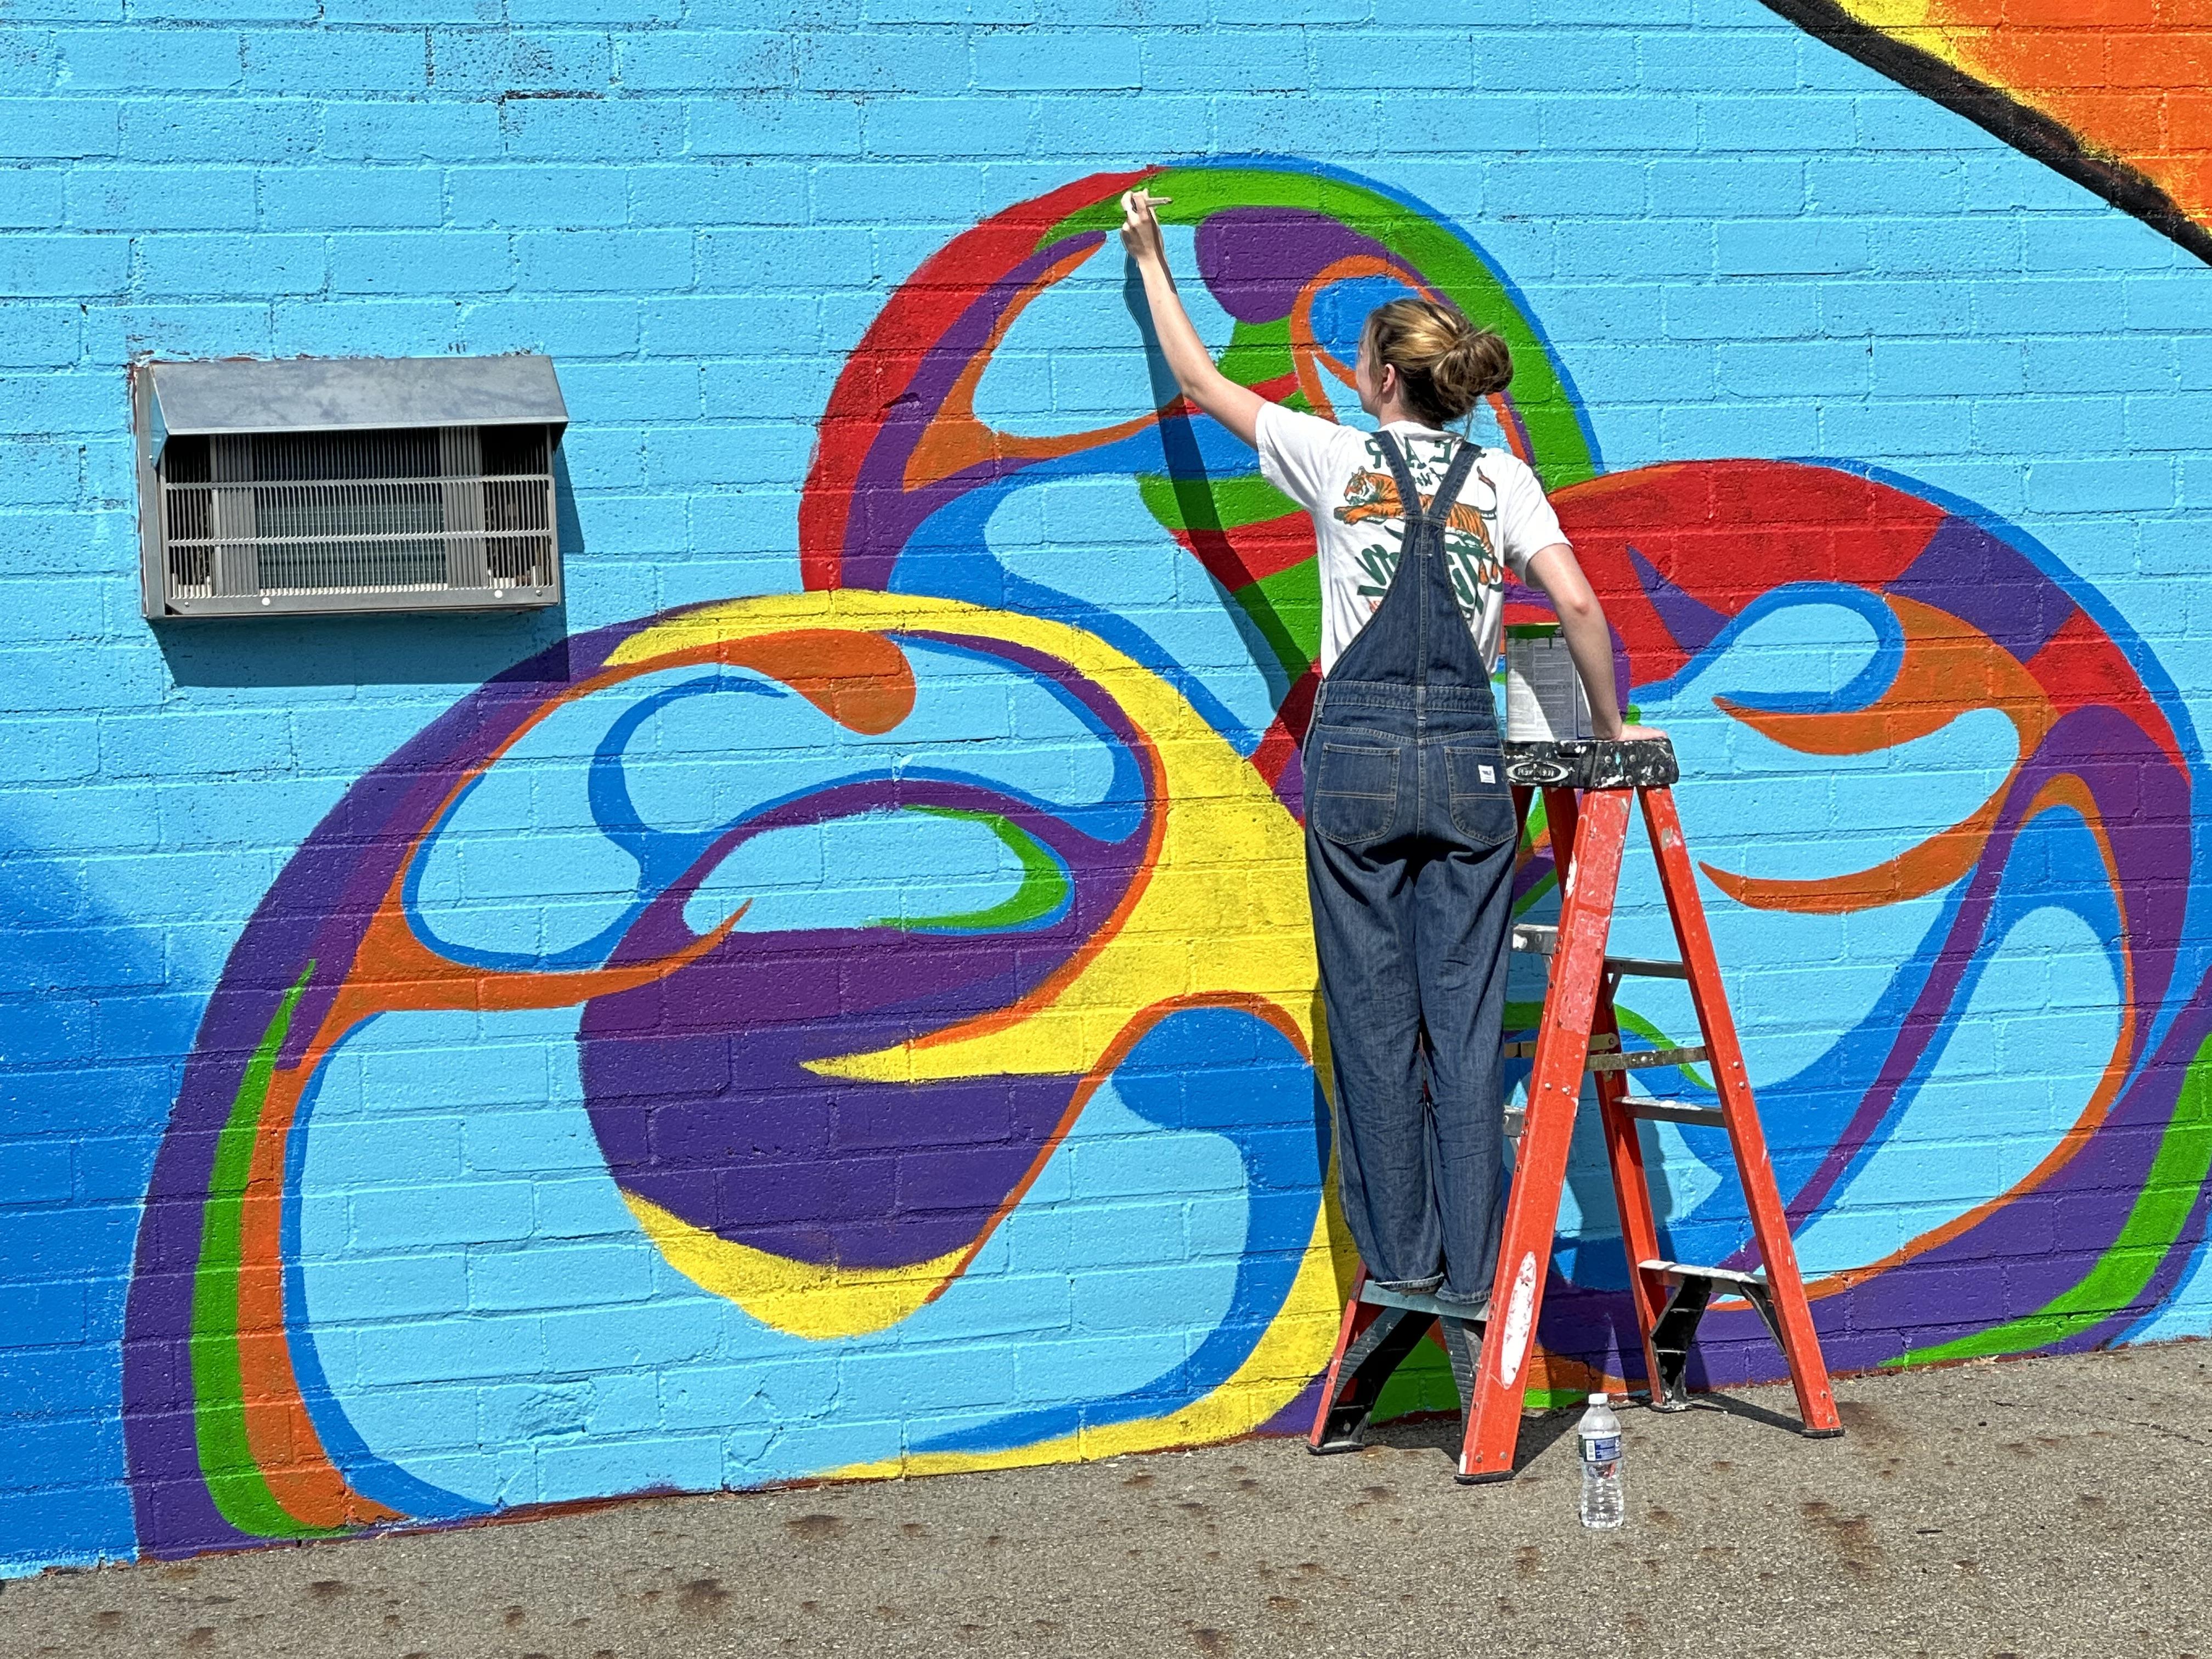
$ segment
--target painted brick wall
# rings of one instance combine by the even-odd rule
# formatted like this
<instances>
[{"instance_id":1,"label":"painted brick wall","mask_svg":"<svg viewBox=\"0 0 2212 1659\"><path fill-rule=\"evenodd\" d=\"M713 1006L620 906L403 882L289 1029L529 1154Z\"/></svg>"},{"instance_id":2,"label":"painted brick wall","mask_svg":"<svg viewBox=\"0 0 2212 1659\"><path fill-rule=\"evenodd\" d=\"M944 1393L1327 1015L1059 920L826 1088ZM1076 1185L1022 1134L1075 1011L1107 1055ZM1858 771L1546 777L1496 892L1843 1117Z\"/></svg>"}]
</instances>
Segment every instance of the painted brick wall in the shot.
<instances>
[{"instance_id":1,"label":"painted brick wall","mask_svg":"<svg viewBox=\"0 0 2212 1659\"><path fill-rule=\"evenodd\" d=\"M2196 718L2212 688L2198 540L2212 487L2212 295L2195 139L2136 132L2102 88L2185 87L2191 31L2121 18L2038 54L2051 32L1875 30L1855 7L1729 0L1136 0L1098 8L1009 0L9 0L0 19L0 1569L166 1553L629 1492L1102 1455L1297 1421L1349 1261L1325 1204L1294 753L1316 629L1310 539L1223 434L1162 422L1102 206L1142 169L1168 168L1175 256L1204 331L1268 395L1328 405L1364 307L1419 282L1510 332L1521 376L1480 429L1531 454L1608 600L1644 714L1673 731L1692 776L1683 801L1832 1360L1848 1368L2205 1333L2212 1276L2197 1266L2208 1160ZM148 624L140 618L126 366L134 356L430 355L549 352L574 416L564 445L569 603L561 615ZM1579 1149L1544 1328L1546 1387L1628 1375L1610 1333L1622 1268L1595 1146ZM1654 1139L1677 1255L1738 1249L1741 1212L1715 1147L1669 1127ZM1771 1376L1773 1353L1735 1316L1709 1326L1705 1380ZM1638 1042L1687 1028L1665 988L1633 1001ZM1662 927L1639 874L1620 936L1656 947ZM1929 96L1993 88L1978 126ZM1449 1403L1432 1364L1398 1403ZM1529 906L1549 902L1540 844L1522 872Z\"/></svg>"}]
</instances>

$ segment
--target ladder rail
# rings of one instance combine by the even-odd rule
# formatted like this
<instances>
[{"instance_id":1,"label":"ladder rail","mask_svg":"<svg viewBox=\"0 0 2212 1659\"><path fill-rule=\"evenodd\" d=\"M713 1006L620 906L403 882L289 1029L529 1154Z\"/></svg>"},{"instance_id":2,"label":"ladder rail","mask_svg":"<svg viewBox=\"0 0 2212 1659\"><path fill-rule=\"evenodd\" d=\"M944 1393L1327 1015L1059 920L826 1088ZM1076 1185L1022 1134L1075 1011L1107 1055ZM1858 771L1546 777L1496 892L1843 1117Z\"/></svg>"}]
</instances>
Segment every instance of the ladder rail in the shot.
<instances>
[{"instance_id":1,"label":"ladder rail","mask_svg":"<svg viewBox=\"0 0 2212 1659\"><path fill-rule=\"evenodd\" d=\"M1317 1453L1328 1443L1334 1409L1345 1379L1340 1376L1347 1351L1376 1317L1377 1309L1364 1301L1363 1293L1368 1276L1364 1264L1358 1268L1341 1316L1339 1337L1323 1378L1319 1407L1308 1437L1310 1447Z\"/></svg>"},{"instance_id":2,"label":"ladder rail","mask_svg":"<svg viewBox=\"0 0 2212 1659\"><path fill-rule=\"evenodd\" d=\"M1626 1074L1612 1071L1595 1075L1596 1091L1626 1258L1628 1290L1643 1350L1650 1398L1656 1407L1661 1402L1662 1370L1654 1338L1671 1297L1662 1278L1647 1272L1643 1264L1660 1256L1658 1231L1638 1124L1629 1106ZM1613 993L1617 981L1609 978L1598 1010L1599 1030L1619 1031Z\"/></svg>"},{"instance_id":3,"label":"ladder rail","mask_svg":"<svg viewBox=\"0 0 2212 1659\"><path fill-rule=\"evenodd\" d=\"M1637 790L1698 1024L1711 1056L1711 1069L1767 1279L1784 1353L1807 1433L1816 1436L1839 1434L1842 1427L1758 1113L1674 803L1667 788Z\"/></svg>"},{"instance_id":4,"label":"ladder rail","mask_svg":"<svg viewBox=\"0 0 2212 1659\"><path fill-rule=\"evenodd\" d=\"M1557 865L1562 842L1569 848L1561 875L1561 948L1555 957L1528 1086L1529 1104L1499 1249L1488 1325L1460 1460L1459 1478L1470 1483L1510 1478L1546 1281L1550 1273L1556 1214L1604 971L1604 939L1625 846L1630 803L1626 791L1594 792L1580 803L1557 804L1564 790L1547 790L1547 810Z\"/></svg>"}]
</instances>

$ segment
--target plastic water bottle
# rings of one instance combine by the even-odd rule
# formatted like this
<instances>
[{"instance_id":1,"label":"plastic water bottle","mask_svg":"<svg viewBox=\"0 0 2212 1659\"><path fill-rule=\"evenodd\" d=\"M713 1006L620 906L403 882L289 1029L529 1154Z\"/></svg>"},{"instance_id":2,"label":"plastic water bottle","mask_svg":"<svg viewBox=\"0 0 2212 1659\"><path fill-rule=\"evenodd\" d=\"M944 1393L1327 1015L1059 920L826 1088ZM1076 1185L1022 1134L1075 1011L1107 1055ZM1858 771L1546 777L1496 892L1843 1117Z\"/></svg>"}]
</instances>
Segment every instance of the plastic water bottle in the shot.
<instances>
[{"instance_id":1,"label":"plastic water bottle","mask_svg":"<svg viewBox=\"0 0 2212 1659\"><path fill-rule=\"evenodd\" d=\"M1621 1426L1605 1393L1589 1395L1588 1407L1577 1426L1582 1467L1579 1511L1580 1522L1585 1528L1610 1529L1621 1526L1626 1515L1621 1470L1622 1453Z\"/></svg>"}]
</instances>

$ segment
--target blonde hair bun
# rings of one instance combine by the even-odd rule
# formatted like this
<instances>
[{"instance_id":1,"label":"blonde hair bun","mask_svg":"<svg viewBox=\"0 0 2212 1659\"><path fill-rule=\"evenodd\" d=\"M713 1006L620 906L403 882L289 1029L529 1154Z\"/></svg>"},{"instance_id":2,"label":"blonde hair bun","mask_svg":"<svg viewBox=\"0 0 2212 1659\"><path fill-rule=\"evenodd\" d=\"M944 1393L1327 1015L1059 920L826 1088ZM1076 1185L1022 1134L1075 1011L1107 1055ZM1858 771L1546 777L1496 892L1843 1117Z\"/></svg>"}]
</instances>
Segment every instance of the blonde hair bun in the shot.
<instances>
[{"instance_id":1,"label":"blonde hair bun","mask_svg":"<svg viewBox=\"0 0 2212 1659\"><path fill-rule=\"evenodd\" d=\"M1369 343L1379 363L1396 368L1407 404L1431 425L1444 426L1468 415L1482 398L1507 388L1514 369L1507 343L1494 331L1476 326L1455 307L1435 301L1409 297L1390 301L1371 312L1367 325Z\"/></svg>"}]
</instances>

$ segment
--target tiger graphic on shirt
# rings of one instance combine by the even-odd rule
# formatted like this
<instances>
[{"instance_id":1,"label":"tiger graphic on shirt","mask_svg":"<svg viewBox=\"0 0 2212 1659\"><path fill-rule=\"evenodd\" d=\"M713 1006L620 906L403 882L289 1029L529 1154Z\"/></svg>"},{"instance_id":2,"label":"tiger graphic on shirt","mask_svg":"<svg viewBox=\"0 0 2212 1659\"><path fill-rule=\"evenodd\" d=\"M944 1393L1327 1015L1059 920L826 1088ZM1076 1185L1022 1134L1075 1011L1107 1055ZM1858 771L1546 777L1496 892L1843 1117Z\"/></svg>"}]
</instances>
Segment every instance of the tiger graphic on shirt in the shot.
<instances>
[{"instance_id":1,"label":"tiger graphic on shirt","mask_svg":"<svg viewBox=\"0 0 2212 1659\"><path fill-rule=\"evenodd\" d=\"M1371 610L1378 607L1399 563L1403 544L1405 512L1398 486L1378 443L1370 440L1366 447L1372 465L1354 471L1346 484L1343 502L1334 509L1333 517L1348 526L1372 525L1378 538L1357 550L1361 576L1356 589ZM1472 621L1480 609L1485 592L1502 587L1505 570L1495 550L1496 490L1478 460L1447 518L1445 544L1447 568L1459 607ZM1457 446L1456 440L1406 441L1405 458L1425 508L1429 505Z\"/></svg>"}]
</instances>

